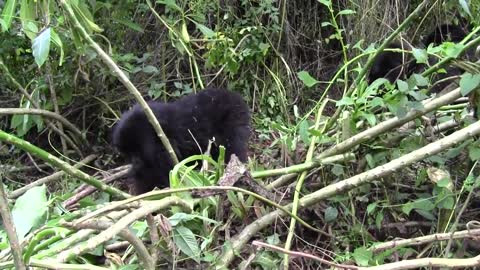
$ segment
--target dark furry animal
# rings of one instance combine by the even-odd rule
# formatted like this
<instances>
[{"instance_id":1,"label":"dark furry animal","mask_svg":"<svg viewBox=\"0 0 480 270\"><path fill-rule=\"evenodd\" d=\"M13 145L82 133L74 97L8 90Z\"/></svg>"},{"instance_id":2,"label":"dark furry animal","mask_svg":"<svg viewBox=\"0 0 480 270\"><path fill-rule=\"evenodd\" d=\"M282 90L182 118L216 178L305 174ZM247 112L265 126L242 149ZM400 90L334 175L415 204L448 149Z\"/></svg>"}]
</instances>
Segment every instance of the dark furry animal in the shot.
<instances>
[{"instance_id":1,"label":"dark furry animal","mask_svg":"<svg viewBox=\"0 0 480 270\"><path fill-rule=\"evenodd\" d=\"M226 163L230 158L231 154L236 154L242 163L247 161L248 140L250 135L250 114L248 106L239 94L221 89L206 89L197 94L190 95L170 103L152 102L148 103L162 127L172 146L179 160L192 155L204 153L207 149L210 138L216 138L210 153L215 159L218 155L218 146L223 145L226 149ZM129 111L123 114L113 131L113 144L120 152L131 160L132 166L129 174L133 179L133 194L140 194L150 191L156 187L162 188L169 186L169 172L173 167L173 163L151 125L148 121L141 107L137 104Z\"/></svg>"},{"instance_id":2,"label":"dark furry animal","mask_svg":"<svg viewBox=\"0 0 480 270\"><path fill-rule=\"evenodd\" d=\"M468 34L466 30L460 26L453 25L449 24L444 24L437 27L427 36L423 42L425 46L429 46L431 44L438 46L447 41L455 42L459 42L463 40ZM437 82L431 89L430 93L438 93L447 92L459 86L454 83L452 85L452 80L448 80L441 82L438 81L454 76L458 76L462 74L464 70L456 66L452 65L445 68L446 73L439 73L432 76L431 80ZM475 54L467 51L461 58L468 59ZM431 57L429 61L431 65L435 64L438 60Z\"/></svg>"},{"instance_id":3,"label":"dark furry animal","mask_svg":"<svg viewBox=\"0 0 480 270\"><path fill-rule=\"evenodd\" d=\"M459 42L463 40L467 36L467 32L461 27L456 25L447 24L443 24L435 28L435 30L428 35L423 42L426 46L433 43L436 47L446 41Z\"/></svg>"},{"instance_id":4,"label":"dark furry animal","mask_svg":"<svg viewBox=\"0 0 480 270\"><path fill-rule=\"evenodd\" d=\"M399 52L394 52L384 51L378 55L374 62L370 71L368 79L369 84L379 78L387 78L392 84L398 79L405 79L414 73L420 73L427 67L423 64L417 64L411 55L407 53L403 54ZM462 27L449 24L444 24L439 26L426 37L423 42L425 46L427 46L432 43L437 46L446 41L458 42L462 40L467 36L467 32ZM443 74L436 79L442 79L451 76L460 74L459 68L448 68L447 74ZM400 43L392 43L386 48L395 49L403 49ZM434 87L431 92L439 92L446 85L443 83ZM408 50L408 46L404 46L403 50ZM435 60L430 59L430 62Z\"/></svg>"},{"instance_id":5,"label":"dark furry animal","mask_svg":"<svg viewBox=\"0 0 480 270\"><path fill-rule=\"evenodd\" d=\"M407 74L409 74L409 70L410 66L408 59L410 54L406 53L387 51L382 51L375 59L369 74L368 78L369 84L379 78L384 78L390 81L390 83L394 83L398 79L402 79ZM386 47L389 49L400 49L407 50L405 45L403 49L401 44L397 43L393 43Z\"/></svg>"}]
</instances>

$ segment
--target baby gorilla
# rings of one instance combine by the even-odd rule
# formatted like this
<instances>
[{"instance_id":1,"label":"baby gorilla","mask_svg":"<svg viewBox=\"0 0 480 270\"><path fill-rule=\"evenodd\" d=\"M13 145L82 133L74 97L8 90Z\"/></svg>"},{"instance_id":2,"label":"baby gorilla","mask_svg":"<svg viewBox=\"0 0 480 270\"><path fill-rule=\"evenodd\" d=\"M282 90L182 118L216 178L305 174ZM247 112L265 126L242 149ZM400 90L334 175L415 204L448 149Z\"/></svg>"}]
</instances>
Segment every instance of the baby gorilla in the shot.
<instances>
[{"instance_id":1,"label":"baby gorilla","mask_svg":"<svg viewBox=\"0 0 480 270\"><path fill-rule=\"evenodd\" d=\"M210 152L213 158L217 158L219 153L218 145L223 145L226 149L226 163L230 158L231 154L236 154L242 163L247 161L248 140L250 135L250 114L248 106L239 94L221 89L206 89L197 94L193 94L182 98L177 101L169 103L156 102L152 101L148 103L170 142L179 160L183 159L192 155L201 154L206 151L210 140L215 139ZM123 114L120 120L113 129L113 144L121 153L129 158L132 164L130 175L133 179L132 193L139 194L150 191L157 187L161 188L169 186L169 173L174 165L169 155L145 115L142 108L137 104L129 111Z\"/></svg>"}]
</instances>

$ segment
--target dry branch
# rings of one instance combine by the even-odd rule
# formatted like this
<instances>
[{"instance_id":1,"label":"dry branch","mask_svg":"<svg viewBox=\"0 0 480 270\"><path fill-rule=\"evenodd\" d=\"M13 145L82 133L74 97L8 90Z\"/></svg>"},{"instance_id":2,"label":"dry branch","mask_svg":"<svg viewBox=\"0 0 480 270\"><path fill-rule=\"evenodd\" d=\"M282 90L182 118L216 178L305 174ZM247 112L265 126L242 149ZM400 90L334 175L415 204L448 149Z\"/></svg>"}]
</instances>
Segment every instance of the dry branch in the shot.
<instances>
[{"instance_id":1,"label":"dry branch","mask_svg":"<svg viewBox=\"0 0 480 270\"><path fill-rule=\"evenodd\" d=\"M59 171L57 172L52 174L48 176L42 178L29 184L10 193L9 196L10 199L15 199L17 198L33 187L42 185L47 183L53 181L60 179L66 173L63 171ZM78 169L94 160L98 156L94 155L90 155L78 163L73 166L73 167Z\"/></svg>"},{"instance_id":2,"label":"dry branch","mask_svg":"<svg viewBox=\"0 0 480 270\"><path fill-rule=\"evenodd\" d=\"M32 115L38 115L49 118L57 120L74 133L78 138L82 138L82 134L80 130L67 120L67 119L60 115L56 113L47 110L39 109L17 108L0 108L0 115L21 115L25 114Z\"/></svg>"},{"instance_id":3,"label":"dry branch","mask_svg":"<svg viewBox=\"0 0 480 270\"><path fill-rule=\"evenodd\" d=\"M375 245L369 249L375 252L380 252L392 248L410 246L416 246L437 241L444 241L452 239L466 238L473 237L480 237L480 229L475 229L473 230L465 230L456 232L452 234L451 232L445 233L441 233L424 236L419 237L410 239L399 239Z\"/></svg>"}]
</instances>

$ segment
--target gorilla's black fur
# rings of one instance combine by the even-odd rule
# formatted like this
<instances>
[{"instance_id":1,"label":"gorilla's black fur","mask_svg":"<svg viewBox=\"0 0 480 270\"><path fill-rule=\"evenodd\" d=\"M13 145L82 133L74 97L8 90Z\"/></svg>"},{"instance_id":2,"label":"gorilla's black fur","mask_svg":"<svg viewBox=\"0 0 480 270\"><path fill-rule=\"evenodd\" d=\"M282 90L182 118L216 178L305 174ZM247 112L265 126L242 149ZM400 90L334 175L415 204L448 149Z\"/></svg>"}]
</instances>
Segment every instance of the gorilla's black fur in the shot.
<instances>
[{"instance_id":1,"label":"gorilla's black fur","mask_svg":"<svg viewBox=\"0 0 480 270\"><path fill-rule=\"evenodd\" d=\"M407 53L403 54L400 52L382 51L376 58L373 64L368 77L369 84L379 78L386 78L392 83L399 79L407 79L411 74L423 71L427 67L423 64L417 64L411 55ZM423 40L423 45L427 46L432 43L437 46L446 41L458 42L462 40L467 36L467 32L462 27L449 24L444 24L437 27ZM463 73L458 68L450 67L447 70L447 74L440 74L436 80L445 78L449 76L457 75ZM450 82L446 82L435 85L430 92L436 93L442 90ZM396 49L400 49L403 47L398 43L392 43L387 48ZM406 45L404 49L404 50L408 50Z\"/></svg>"},{"instance_id":2,"label":"gorilla's black fur","mask_svg":"<svg viewBox=\"0 0 480 270\"><path fill-rule=\"evenodd\" d=\"M197 94L193 94L182 98L177 101L169 103L153 102L148 103L163 129L180 161L189 156L202 153L207 150L209 140L215 137L215 141L210 152L215 159L218 155L218 145L226 146L226 161L228 162L231 154L236 154L242 162L247 161L248 140L250 135L250 114L248 106L239 94L221 89L206 89ZM156 187L162 188L169 186L169 172L173 167L173 163L151 125L148 121L141 107L137 104L129 111L123 114L120 120L113 129L113 144L119 151L131 160L132 166L129 174L133 179L133 194L139 194L150 191Z\"/></svg>"},{"instance_id":3,"label":"gorilla's black fur","mask_svg":"<svg viewBox=\"0 0 480 270\"><path fill-rule=\"evenodd\" d=\"M404 54L400 52L386 51L382 51L376 58L373 64L368 77L369 84L379 78L383 78L387 79L392 83L398 79L402 79L403 75L409 73L407 70L409 65L407 60L409 56L407 52ZM402 48L401 44L397 43L392 43L386 47L389 49L402 49L406 50L406 48Z\"/></svg>"},{"instance_id":4,"label":"gorilla's black fur","mask_svg":"<svg viewBox=\"0 0 480 270\"><path fill-rule=\"evenodd\" d=\"M425 38L423 42L425 46L427 46L432 43L436 46L441 44L446 41L459 42L463 40L467 36L467 32L461 27L456 25L444 24L439 26Z\"/></svg>"}]
</instances>

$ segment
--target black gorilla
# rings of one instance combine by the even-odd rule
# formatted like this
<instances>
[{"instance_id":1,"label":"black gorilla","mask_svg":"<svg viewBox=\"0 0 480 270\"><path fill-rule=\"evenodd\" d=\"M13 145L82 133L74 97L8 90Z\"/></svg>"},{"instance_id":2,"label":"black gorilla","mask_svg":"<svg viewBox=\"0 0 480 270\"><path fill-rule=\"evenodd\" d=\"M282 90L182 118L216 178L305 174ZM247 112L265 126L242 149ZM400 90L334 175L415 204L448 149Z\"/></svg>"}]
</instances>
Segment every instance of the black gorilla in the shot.
<instances>
[{"instance_id":1,"label":"black gorilla","mask_svg":"<svg viewBox=\"0 0 480 270\"><path fill-rule=\"evenodd\" d=\"M405 53L389 51L382 51L376 58L373 64L368 77L369 84L379 78L383 78L387 79L392 83L398 79L402 79L404 75L409 73L407 70L409 66L407 59L409 59L409 54ZM402 48L401 44L397 43L393 43L388 45L386 49L402 49L406 50L406 48Z\"/></svg>"},{"instance_id":2,"label":"black gorilla","mask_svg":"<svg viewBox=\"0 0 480 270\"><path fill-rule=\"evenodd\" d=\"M441 44L446 41L459 42L463 40L467 36L467 32L463 28L459 26L448 24L444 24L439 26L424 39L423 43L427 46L432 43L436 46Z\"/></svg>"},{"instance_id":3,"label":"black gorilla","mask_svg":"<svg viewBox=\"0 0 480 270\"><path fill-rule=\"evenodd\" d=\"M229 161L231 154L236 154L243 163L247 161L248 140L250 135L250 114L248 106L239 94L221 89L206 89L197 94L193 94L182 98L177 101L169 103L153 102L148 103L163 129L171 144L179 160L195 154L200 154L206 151L210 139L214 138L215 142L210 152L215 159L218 155L218 146L223 145L226 149L226 161ZM157 187L161 188L169 186L169 172L173 167L173 163L163 145L145 115L141 107L137 104L129 111L123 114L120 120L113 129L113 144L119 151L130 159L132 164L130 175L133 180L133 194L139 194L150 191Z\"/></svg>"},{"instance_id":4,"label":"black gorilla","mask_svg":"<svg viewBox=\"0 0 480 270\"><path fill-rule=\"evenodd\" d=\"M383 51L375 59L368 77L369 84L379 78L387 78L392 84L398 79L405 79L414 73L418 73L422 71L427 67L423 64L417 64L411 55L407 53ZM437 46L446 41L458 42L462 40L466 37L467 33L464 29L459 26L445 24L436 28L423 41L424 45L427 46L431 43ZM451 76L461 74L461 71L457 68L453 67L449 67L446 74L439 75L437 79L442 79ZM436 93L441 91L449 83L445 82L435 85L430 92ZM395 49L400 49L403 47L398 43L393 43L386 47L388 48ZM404 49L407 50L406 45Z\"/></svg>"}]
</instances>

